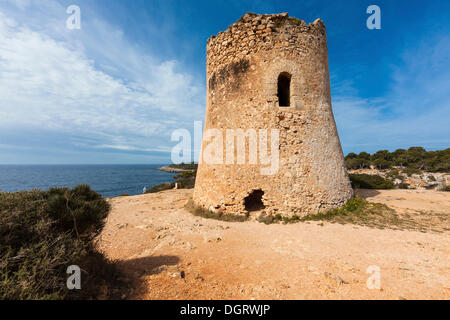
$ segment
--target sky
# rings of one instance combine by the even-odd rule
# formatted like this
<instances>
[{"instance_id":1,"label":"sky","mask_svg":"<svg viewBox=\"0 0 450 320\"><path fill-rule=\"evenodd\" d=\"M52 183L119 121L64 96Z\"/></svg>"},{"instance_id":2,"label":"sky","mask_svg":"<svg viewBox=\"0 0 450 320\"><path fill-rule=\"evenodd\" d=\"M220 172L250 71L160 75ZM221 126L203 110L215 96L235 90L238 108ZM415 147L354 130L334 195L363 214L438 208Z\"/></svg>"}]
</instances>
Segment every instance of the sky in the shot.
<instances>
[{"instance_id":1,"label":"sky","mask_svg":"<svg viewBox=\"0 0 450 320\"><path fill-rule=\"evenodd\" d=\"M314 1L310 0L280 1L250 1L116 0L0 0L0 164L134 164L169 163L171 149L178 143L171 140L172 131L185 128L193 133L194 121L204 121L206 98L206 40L212 35L224 30L247 12L264 13L288 13L309 23L320 17L325 22L327 30L331 87L333 109L344 153L424 146L428 150L450 148L450 1L352 0ZM368 6L374 4L381 8L381 30L369 30L366 25ZM72 15L65 12L71 4L80 7L80 29L67 29L67 19Z\"/></svg>"}]
</instances>

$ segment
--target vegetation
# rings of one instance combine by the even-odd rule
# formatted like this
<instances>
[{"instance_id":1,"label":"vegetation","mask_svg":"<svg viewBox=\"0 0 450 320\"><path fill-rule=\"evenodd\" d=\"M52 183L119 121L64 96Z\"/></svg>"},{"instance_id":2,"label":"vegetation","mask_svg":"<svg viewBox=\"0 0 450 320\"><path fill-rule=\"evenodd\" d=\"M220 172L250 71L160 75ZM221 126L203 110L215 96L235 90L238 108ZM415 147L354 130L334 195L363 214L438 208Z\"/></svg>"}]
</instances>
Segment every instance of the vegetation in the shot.
<instances>
[{"instance_id":1,"label":"vegetation","mask_svg":"<svg viewBox=\"0 0 450 320\"><path fill-rule=\"evenodd\" d=\"M409 184L403 182L399 184L398 187L400 189L409 189Z\"/></svg>"},{"instance_id":2,"label":"vegetation","mask_svg":"<svg viewBox=\"0 0 450 320\"><path fill-rule=\"evenodd\" d=\"M301 25L305 23L301 20L297 18L293 17L289 17L289 19L290 23L296 25L296 26L300 26Z\"/></svg>"},{"instance_id":3,"label":"vegetation","mask_svg":"<svg viewBox=\"0 0 450 320\"><path fill-rule=\"evenodd\" d=\"M176 164L171 164L167 166L171 168L178 169L189 170L196 171L198 167L198 164L193 162L187 164L186 163Z\"/></svg>"},{"instance_id":4,"label":"vegetation","mask_svg":"<svg viewBox=\"0 0 450 320\"><path fill-rule=\"evenodd\" d=\"M429 211L425 213L420 211L401 214L390 208L384 204L369 202L357 196L351 200L342 208L335 209L322 213L301 218L301 221L327 221L333 223L347 224L347 223L381 229L387 228L397 230L413 230L423 232L428 232L428 231L440 233L450 230L450 219L447 214Z\"/></svg>"},{"instance_id":5,"label":"vegetation","mask_svg":"<svg viewBox=\"0 0 450 320\"><path fill-rule=\"evenodd\" d=\"M192 199L191 199L186 203L185 208L194 215L209 219L214 219L223 221L236 222L243 222L247 220L249 216L247 215L243 215L223 214L225 213L219 211L215 212L206 209L198 206L194 203Z\"/></svg>"},{"instance_id":6,"label":"vegetation","mask_svg":"<svg viewBox=\"0 0 450 320\"><path fill-rule=\"evenodd\" d=\"M412 168L409 167L404 170L403 169L403 173L404 173L409 177L410 177L414 174L421 174L421 171L419 169L413 168Z\"/></svg>"},{"instance_id":7,"label":"vegetation","mask_svg":"<svg viewBox=\"0 0 450 320\"><path fill-rule=\"evenodd\" d=\"M300 218L297 214L290 217L283 217L278 214L271 219L265 217L259 221L267 224L281 222L285 224L312 221L326 221L342 223L353 223L366 224L369 220L373 222L375 216L386 216L395 213L395 211L384 205L380 204L370 203L356 195L355 197L347 202L342 208L338 208L317 214L310 215Z\"/></svg>"},{"instance_id":8,"label":"vegetation","mask_svg":"<svg viewBox=\"0 0 450 320\"><path fill-rule=\"evenodd\" d=\"M175 184L177 183L178 184L178 188L185 189L189 189L194 188L195 184L196 174L196 170L194 171L188 171L182 172L177 175L173 177L176 181L175 182L167 183L162 184L151 187L150 189L145 192L147 193L154 193L175 188Z\"/></svg>"},{"instance_id":9,"label":"vegetation","mask_svg":"<svg viewBox=\"0 0 450 320\"><path fill-rule=\"evenodd\" d=\"M53 188L48 191L35 190L10 193L0 192L0 299L88 299L97 297L100 293L101 288L105 288L106 284L114 281L116 270L114 265L94 249L93 240L102 229L110 208L109 203L97 193L91 190L88 185L80 185L73 189L63 188ZM66 284L68 275L66 272L69 265L77 265L82 269L81 282L82 290L68 290Z\"/></svg>"},{"instance_id":10,"label":"vegetation","mask_svg":"<svg viewBox=\"0 0 450 320\"><path fill-rule=\"evenodd\" d=\"M262 223L268 224L281 222L285 224L292 223L300 222L302 220L301 219L298 215L294 215L290 217L283 217L279 214L274 215L276 216L267 215L269 216L259 216L257 220Z\"/></svg>"},{"instance_id":11,"label":"vegetation","mask_svg":"<svg viewBox=\"0 0 450 320\"><path fill-rule=\"evenodd\" d=\"M338 216L347 216L351 214L354 215L361 215L369 203L365 200L359 197L360 196L356 196L347 202L342 208L338 208L322 213L307 216L301 219L301 221L329 220Z\"/></svg>"},{"instance_id":12,"label":"vegetation","mask_svg":"<svg viewBox=\"0 0 450 320\"><path fill-rule=\"evenodd\" d=\"M407 150L403 149L398 149L394 152L390 152L387 150L382 150L378 151L372 155L366 152L362 152L358 154L350 153L345 157L346 164L348 169L361 169L368 168L372 165L379 169L388 169L396 166L408 169L410 174L417 173L423 170L430 172L450 172L450 148L438 151L427 151L421 147L412 147Z\"/></svg>"},{"instance_id":13,"label":"vegetation","mask_svg":"<svg viewBox=\"0 0 450 320\"><path fill-rule=\"evenodd\" d=\"M393 180L396 179L403 180L403 178L400 174L398 170L395 169L390 171L386 174L386 177Z\"/></svg>"},{"instance_id":14,"label":"vegetation","mask_svg":"<svg viewBox=\"0 0 450 320\"><path fill-rule=\"evenodd\" d=\"M372 189L393 189L395 186L393 182L382 177L378 175L360 174L348 174L353 188Z\"/></svg>"},{"instance_id":15,"label":"vegetation","mask_svg":"<svg viewBox=\"0 0 450 320\"><path fill-rule=\"evenodd\" d=\"M174 177L173 177L181 188L190 189L190 188L194 188L195 184L196 175L197 171L196 170L194 171L186 171L179 174Z\"/></svg>"},{"instance_id":16,"label":"vegetation","mask_svg":"<svg viewBox=\"0 0 450 320\"><path fill-rule=\"evenodd\" d=\"M279 214L273 215L267 215L261 214L256 218L258 222L267 224L278 223L288 224L315 221L326 221L332 223L361 225L373 228L383 229L387 228L397 230L413 230L423 232L433 232L442 233L450 230L450 219L447 214L429 211L425 213L420 211L404 213L401 214L384 204L369 202L358 196L356 196L347 202L342 208L338 208L317 214L300 217L297 214L290 217L283 217ZM230 214L224 214L220 212L214 212L196 206L191 199L186 205L185 208L192 213L197 216L225 221L237 221L242 222L249 219L249 215L243 216L238 216ZM323 226L323 222L319 225Z\"/></svg>"},{"instance_id":17,"label":"vegetation","mask_svg":"<svg viewBox=\"0 0 450 320\"><path fill-rule=\"evenodd\" d=\"M173 189L175 186L175 182L171 182L173 183L166 183L158 185L156 185L147 190L145 193L156 193L161 191Z\"/></svg>"},{"instance_id":18,"label":"vegetation","mask_svg":"<svg viewBox=\"0 0 450 320\"><path fill-rule=\"evenodd\" d=\"M368 203L357 196L355 198L348 201L344 206L344 207L313 215L309 215L305 217L301 218L297 215L295 215L288 217L284 217L279 214L274 215L276 216L269 215L261 216L256 219L260 222L265 224L278 223L282 223L286 224L291 223L295 223L314 220L325 220L333 216L341 215L345 215L362 209Z\"/></svg>"}]
</instances>

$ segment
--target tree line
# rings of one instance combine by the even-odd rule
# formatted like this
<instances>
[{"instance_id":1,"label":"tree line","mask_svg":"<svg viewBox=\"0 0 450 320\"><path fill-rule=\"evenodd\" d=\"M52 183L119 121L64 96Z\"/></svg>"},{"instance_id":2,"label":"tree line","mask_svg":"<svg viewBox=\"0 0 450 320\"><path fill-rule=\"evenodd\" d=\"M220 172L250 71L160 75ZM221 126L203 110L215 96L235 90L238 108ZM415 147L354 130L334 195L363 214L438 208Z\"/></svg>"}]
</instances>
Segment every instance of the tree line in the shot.
<instances>
[{"instance_id":1,"label":"tree line","mask_svg":"<svg viewBox=\"0 0 450 320\"><path fill-rule=\"evenodd\" d=\"M444 150L434 151L428 151L422 147L411 147L408 149L398 149L393 152L389 152L388 150L380 150L373 154L362 152L358 154L354 153L349 153L345 158L345 162L348 169L360 169L369 168L373 166L380 170L395 167L400 167L415 170L422 170L430 172L450 172L450 147Z\"/></svg>"}]
</instances>

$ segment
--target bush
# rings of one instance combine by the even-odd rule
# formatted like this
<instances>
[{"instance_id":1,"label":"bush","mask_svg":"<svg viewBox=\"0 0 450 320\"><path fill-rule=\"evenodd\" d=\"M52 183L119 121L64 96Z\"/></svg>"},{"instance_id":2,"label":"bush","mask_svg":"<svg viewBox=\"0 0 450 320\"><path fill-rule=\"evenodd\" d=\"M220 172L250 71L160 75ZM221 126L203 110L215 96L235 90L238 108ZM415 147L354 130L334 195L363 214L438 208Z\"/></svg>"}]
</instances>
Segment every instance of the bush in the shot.
<instances>
[{"instance_id":1,"label":"bush","mask_svg":"<svg viewBox=\"0 0 450 320\"><path fill-rule=\"evenodd\" d=\"M272 215L260 214L256 219L257 221L261 223L270 224L274 222L275 220L273 216Z\"/></svg>"},{"instance_id":2,"label":"bush","mask_svg":"<svg viewBox=\"0 0 450 320\"><path fill-rule=\"evenodd\" d=\"M390 168L392 166L392 162L389 161L385 159L376 158L378 159L373 160L372 163L374 165L379 169L381 170Z\"/></svg>"},{"instance_id":3,"label":"bush","mask_svg":"<svg viewBox=\"0 0 450 320\"><path fill-rule=\"evenodd\" d=\"M401 175L400 177L399 171L395 169L391 170L386 174L386 176L387 178L392 179L400 179L401 181L402 177Z\"/></svg>"},{"instance_id":4,"label":"bush","mask_svg":"<svg viewBox=\"0 0 450 320\"><path fill-rule=\"evenodd\" d=\"M193 162L189 163L186 164L184 163L178 164L172 164L168 165L168 167L178 169L189 170L196 171L198 167L198 164Z\"/></svg>"},{"instance_id":5,"label":"bush","mask_svg":"<svg viewBox=\"0 0 450 320\"><path fill-rule=\"evenodd\" d=\"M63 188L53 188L48 191L42 191L36 190L11 193L0 192L0 299L78 299L93 298L98 295L102 284L113 280L114 269L113 264L107 261L102 255L95 251L92 240L100 233L110 209L109 204L97 193L93 191L86 185L81 185L73 189ZM67 275L66 270L69 265L78 265L84 271L81 278L82 290L68 290L66 286Z\"/></svg>"},{"instance_id":6,"label":"bush","mask_svg":"<svg viewBox=\"0 0 450 320\"><path fill-rule=\"evenodd\" d=\"M403 182L399 184L398 187L400 189L409 189L409 184L405 183L404 184Z\"/></svg>"},{"instance_id":7,"label":"bush","mask_svg":"<svg viewBox=\"0 0 450 320\"><path fill-rule=\"evenodd\" d=\"M402 172L404 173L409 177L413 175L414 174L420 174L421 172L421 171L415 168L407 167L409 168L407 168Z\"/></svg>"},{"instance_id":8,"label":"bush","mask_svg":"<svg viewBox=\"0 0 450 320\"><path fill-rule=\"evenodd\" d=\"M336 216L345 216L356 213L361 214L364 210L368 203L367 201L363 199L356 195L354 198L348 201L342 208L338 208L334 209L321 213L317 214L309 215L300 219L302 221L310 221L325 220L329 220Z\"/></svg>"},{"instance_id":9,"label":"bush","mask_svg":"<svg viewBox=\"0 0 450 320\"><path fill-rule=\"evenodd\" d=\"M394 165L397 166L406 167L418 170L423 170L431 172L450 172L450 148L444 150L434 151L427 151L421 147L412 147L407 150L403 149L398 149L394 152L390 152L387 150L381 150L371 155L365 152L362 152L358 155L354 153L350 153L345 157L346 163L348 169L362 169L370 165L374 165L379 169L385 169Z\"/></svg>"},{"instance_id":10,"label":"bush","mask_svg":"<svg viewBox=\"0 0 450 320\"><path fill-rule=\"evenodd\" d=\"M185 209L193 214L193 215L209 219L214 219L223 221L234 222L242 222L247 221L249 216L248 214L242 215L226 214L220 211L214 212L199 206L194 203L192 199L189 199L185 206Z\"/></svg>"},{"instance_id":11,"label":"bush","mask_svg":"<svg viewBox=\"0 0 450 320\"><path fill-rule=\"evenodd\" d=\"M392 181L387 180L382 177L377 175L359 174L350 174L349 177L353 188L372 189L393 189L394 185Z\"/></svg>"},{"instance_id":12,"label":"bush","mask_svg":"<svg viewBox=\"0 0 450 320\"><path fill-rule=\"evenodd\" d=\"M272 217L271 215L267 216L262 216L257 219L257 221L266 224L277 223L281 222L285 224L295 223L307 221L328 220L336 216L344 216L352 214L356 212L360 214L366 206L368 202L356 195L354 198L346 202L346 203L343 207L330 210L321 213L308 215L304 217L300 217L295 214L289 217L286 216L284 217L278 214Z\"/></svg>"},{"instance_id":13,"label":"bush","mask_svg":"<svg viewBox=\"0 0 450 320\"><path fill-rule=\"evenodd\" d=\"M180 188L191 189L189 188L194 188L195 184L196 175L196 171L187 171L179 174L174 177L173 177L179 185Z\"/></svg>"},{"instance_id":14,"label":"bush","mask_svg":"<svg viewBox=\"0 0 450 320\"><path fill-rule=\"evenodd\" d=\"M298 215L294 215L290 217L283 217L282 220L284 224L292 223L296 223L301 221L301 219Z\"/></svg>"},{"instance_id":15,"label":"bush","mask_svg":"<svg viewBox=\"0 0 450 320\"><path fill-rule=\"evenodd\" d=\"M175 183L173 182L171 183L166 183L154 186L147 190L146 193L156 193L161 191L173 189L175 187Z\"/></svg>"},{"instance_id":16,"label":"bush","mask_svg":"<svg viewBox=\"0 0 450 320\"><path fill-rule=\"evenodd\" d=\"M176 181L171 183L166 183L154 186L145 192L148 193L154 193L158 192L175 188L175 183L177 183L179 188L189 189L194 188L195 184L196 175L196 171L185 171L173 177Z\"/></svg>"}]
</instances>

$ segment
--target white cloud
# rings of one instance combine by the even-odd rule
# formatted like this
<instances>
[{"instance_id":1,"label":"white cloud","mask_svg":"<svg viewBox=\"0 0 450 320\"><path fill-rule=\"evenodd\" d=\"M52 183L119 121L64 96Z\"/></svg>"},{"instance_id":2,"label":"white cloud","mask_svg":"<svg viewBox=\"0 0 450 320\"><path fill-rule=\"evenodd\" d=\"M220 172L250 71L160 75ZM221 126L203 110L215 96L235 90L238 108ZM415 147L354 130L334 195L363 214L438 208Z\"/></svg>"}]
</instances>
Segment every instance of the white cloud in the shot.
<instances>
[{"instance_id":1,"label":"white cloud","mask_svg":"<svg viewBox=\"0 0 450 320\"><path fill-rule=\"evenodd\" d=\"M22 10L29 6L31 4L31 0L3 0L10 3L14 5L20 9L22 9Z\"/></svg>"},{"instance_id":2,"label":"white cloud","mask_svg":"<svg viewBox=\"0 0 450 320\"><path fill-rule=\"evenodd\" d=\"M204 90L202 82L183 70L176 60L159 58L148 49L128 40L123 31L105 21L84 5L81 9L82 29L77 31L65 29L66 8L56 1L7 0L0 3L0 149L27 148L25 132L33 132L33 144L40 139L38 150L43 145L49 148L55 136L62 136L67 143L67 149L79 147L96 152L109 150L127 152L166 152L171 144L170 133L177 128L192 128L194 120L202 120L204 115ZM362 150L373 151L383 148L407 147L413 145L422 145L433 148L448 147L450 134L448 119L450 112L449 37L429 38L416 47L406 49L402 55L403 65L393 66L391 89L388 94L378 99L360 97L350 81L331 77L334 88L333 105L342 143L346 151ZM5 140L5 131L12 137L16 131L15 139Z\"/></svg>"},{"instance_id":3,"label":"white cloud","mask_svg":"<svg viewBox=\"0 0 450 320\"><path fill-rule=\"evenodd\" d=\"M150 148L142 148L134 147L127 145L97 145L93 147L95 148L104 149L109 149L127 151L132 151L151 152L170 152L172 148L168 147Z\"/></svg>"},{"instance_id":4,"label":"white cloud","mask_svg":"<svg viewBox=\"0 0 450 320\"><path fill-rule=\"evenodd\" d=\"M158 147L170 142L170 131L202 119L204 110L203 89L195 83L191 75L177 71L181 66L175 61L161 61L125 40L121 31L98 19L83 24L84 28L75 34L54 25L62 22L65 27L65 10L59 18L54 16L62 7L54 2L53 10L38 28L34 17L29 11L30 19L24 19L25 12L3 12L0 5L0 130L40 130L76 136L78 141L94 148L168 152L166 148ZM14 1L22 10L30 5L28 1Z\"/></svg>"}]
</instances>

